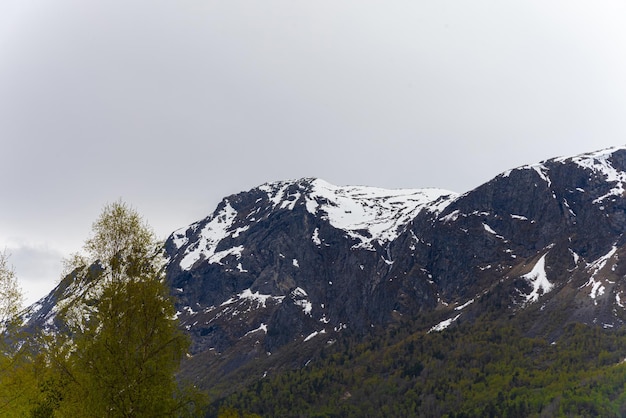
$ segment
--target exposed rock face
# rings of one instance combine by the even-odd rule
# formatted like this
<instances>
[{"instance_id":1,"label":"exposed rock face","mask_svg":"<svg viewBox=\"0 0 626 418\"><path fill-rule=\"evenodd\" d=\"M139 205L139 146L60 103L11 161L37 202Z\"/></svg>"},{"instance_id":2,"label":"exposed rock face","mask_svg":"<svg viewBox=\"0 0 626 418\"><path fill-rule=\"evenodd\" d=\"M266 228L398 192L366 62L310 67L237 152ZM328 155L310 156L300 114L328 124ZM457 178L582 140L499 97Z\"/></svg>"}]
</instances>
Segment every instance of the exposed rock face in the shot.
<instances>
[{"instance_id":1,"label":"exposed rock face","mask_svg":"<svg viewBox=\"0 0 626 418\"><path fill-rule=\"evenodd\" d=\"M441 190L386 190L364 187L337 187L316 179L272 183L225 198L212 215L172 234L165 244L169 260L166 274L177 297L180 322L192 335L192 365L219 364L212 372L218 377L204 381L205 386L255 360L278 354L285 345L301 344L302 350L316 341L330 342L346 328L359 333L408 317L439 318L429 325L438 332L460 320L471 320L488 310L508 315L526 314L535 321L530 332L556 338L568 322L598 323L608 328L621 326L626 319L626 251L624 233L626 229L626 148L617 148L568 158L558 158L514 169L461 196ZM55 310L48 306L63 300L63 289L56 289L52 296L31 308L30 323L50 323Z\"/></svg>"},{"instance_id":2,"label":"exposed rock face","mask_svg":"<svg viewBox=\"0 0 626 418\"><path fill-rule=\"evenodd\" d=\"M168 272L173 288L180 294L181 319L194 336L194 351L212 348L221 352L253 330L263 336L265 350L270 352L297 338L303 339L312 334L339 330L348 326L360 330L386 322L395 309L407 309L412 312L434 307L427 283L417 284L400 280L392 285L383 284L394 263L390 258L389 245L419 212L436 213L456 196L452 193L439 190L386 190L363 187L337 187L316 179L304 179L299 181L273 183L224 199L212 215L186 229L175 232L165 244L171 259Z\"/></svg>"},{"instance_id":3,"label":"exposed rock face","mask_svg":"<svg viewBox=\"0 0 626 418\"><path fill-rule=\"evenodd\" d=\"M569 158L559 158L509 171L457 199L435 218L417 217L405 237L398 238L394 243L394 252L401 253L410 247L412 260L431 274L442 301L456 305L483 297L496 287L507 287L507 300L499 301L514 311L538 305L546 311L543 320L538 322L536 329L557 330L568 321L596 322L612 328L623 323L623 276L619 253L623 253L626 205L623 195L626 165L626 150L621 148ZM456 317L459 312L453 312L450 317Z\"/></svg>"}]
</instances>

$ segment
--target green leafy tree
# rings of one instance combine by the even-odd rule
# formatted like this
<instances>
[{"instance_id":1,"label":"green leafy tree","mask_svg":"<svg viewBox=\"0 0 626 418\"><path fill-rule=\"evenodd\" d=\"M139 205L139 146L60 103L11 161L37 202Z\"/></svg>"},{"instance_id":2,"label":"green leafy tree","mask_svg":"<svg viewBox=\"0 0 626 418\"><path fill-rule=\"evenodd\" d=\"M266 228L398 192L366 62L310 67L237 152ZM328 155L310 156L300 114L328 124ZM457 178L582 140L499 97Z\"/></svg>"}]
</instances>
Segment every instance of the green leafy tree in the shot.
<instances>
[{"instance_id":1,"label":"green leafy tree","mask_svg":"<svg viewBox=\"0 0 626 418\"><path fill-rule=\"evenodd\" d=\"M12 266L10 266L8 260L9 256L6 251L0 252L0 323L5 324L16 316L21 306L22 300L22 295L21 290Z\"/></svg>"},{"instance_id":2,"label":"green leafy tree","mask_svg":"<svg viewBox=\"0 0 626 418\"><path fill-rule=\"evenodd\" d=\"M92 226L92 235L86 242L84 248L88 255L87 260L98 261L104 269L103 277L111 281L124 281L140 279L145 281L145 277L140 277L141 269L160 280L159 270L162 266L163 259L157 250L159 246L152 229L148 225L136 211L121 201L106 205L102 213Z\"/></svg>"},{"instance_id":3,"label":"green leafy tree","mask_svg":"<svg viewBox=\"0 0 626 418\"><path fill-rule=\"evenodd\" d=\"M180 389L174 376L189 345L188 337L178 328L172 300L162 274L164 261L153 233L137 212L121 201L106 206L93 227L93 234L85 243L86 258L74 257L90 263L90 267L84 266L81 271L87 276L90 288L81 301L73 300L73 311L66 311L72 342L56 341L52 349L62 353L62 347L70 347L69 356L57 355L59 376L66 386L56 413L62 416L115 417L168 417L196 414L200 396ZM79 309L83 315L76 315Z\"/></svg>"},{"instance_id":4,"label":"green leafy tree","mask_svg":"<svg viewBox=\"0 0 626 418\"><path fill-rule=\"evenodd\" d=\"M13 268L9 263L9 254L4 250L0 255L0 416L19 416L25 413L29 391L32 387L34 379L32 374L28 373L30 364L28 353L23 344L19 344L20 338L18 331L19 320L18 315L22 301L22 293Z\"/></svg>"},{"instance_id":5,"label":"green leafy tree","mask_svg":"<svg viewBox=\"0 0 626 418\"><path fill-rule=\"evenodd\" d=\"M75 353L74 377L80 385L73 393L80 395L71 405L80 405L79 410L87 416L118 416L122 417L139 416L174 416L173 412L181 410L185 399L178 396L175 374L189 341L178 329L172 318L174 314L172 304L162 283L148 277L134 280L110 283L104 290L96 311L90 319L90 325L75 341L77 349Z\"/></svg>"}]
</instances>

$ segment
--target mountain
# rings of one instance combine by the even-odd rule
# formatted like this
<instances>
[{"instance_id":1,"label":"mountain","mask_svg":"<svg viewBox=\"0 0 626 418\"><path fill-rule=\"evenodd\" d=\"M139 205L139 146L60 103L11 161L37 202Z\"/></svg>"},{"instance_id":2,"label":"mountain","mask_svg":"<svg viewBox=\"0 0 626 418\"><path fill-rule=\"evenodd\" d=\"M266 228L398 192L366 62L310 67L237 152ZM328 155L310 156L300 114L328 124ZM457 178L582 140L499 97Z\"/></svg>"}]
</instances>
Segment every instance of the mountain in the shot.
<instances>
[{"instance_id":1,"label":"mountain","mask_svg":"<svg viewBox=\"0 0 626 418\"><path fill-rule=\"evenodd\" d=\"M422 234L420 242L411 239L397 240L398 252L413 245L417 248L410 253L415 264L422 266L433 276L442 303L457 304L455 312L464 315L457 307L496 293L507 298L497 301L513 312L539 306L543 317L533 328L535 333L555 332L557 336L561 328L569 322L596 324L609 328L622 326L624 319L624 285L621 280L626 272L626 266L621 260L624 249L626 222L626 202L623 198L626 166L626 151L623 147L569 158L558 158L508 171L454 201L435 219L417 218L409 231Z\"/></svg>"},{"instance_id":2,"label":"mountain","mask_svg":"<svg viewBox=\"0 0 626 418\"><path fill-rule=\"evenodd\" d=\"M489 318L524 318L523 335L556 343L573 324L595 325L609 331L621 330L626 318L626 245L626 201L624 197L626 178L626 146L569 157L561 157L509 170L463 195L437 189L390 190L368 187L340 187L312 178L271 183L224 198L210 216L172 233L165 243L168 281L178 301L178 318L193 340L189 359L182 368L184 374L221 397L271 374L302 367L317 353L343 339L365 339L373 333L409 323L413 332L428 335ZM53 327L55 310L83 290L84 279L68 275L50 295L28 309L25 325Z\"/></svg>"},{"instance_id":3,"label":"mountain","mask_svg":"<svg viewBox=\"0 0 626 418\"><path fill-rule=\"evenodd\" d=\"M409 281L384 282L394 262L390 257L390 245L419 213L438 213L457 195L443 190L386 190L368 187L337 187L318 179L303 179L297 181L266 184L252 190L225 198L211 216L173 233L164 246L169 257L168 276L180 302L180 322L193 336L191 369L200 370L215 361L222 363L219 368L229 372L253 359L268 357L290 342L308 342L314 339L326 341L347 328L365 333L371 326L386 324L397 311L413 313L426 309L420 302L424 290ZM202 376L210 387L219 376L217 372Z\"/></svg>"}]
</instances>

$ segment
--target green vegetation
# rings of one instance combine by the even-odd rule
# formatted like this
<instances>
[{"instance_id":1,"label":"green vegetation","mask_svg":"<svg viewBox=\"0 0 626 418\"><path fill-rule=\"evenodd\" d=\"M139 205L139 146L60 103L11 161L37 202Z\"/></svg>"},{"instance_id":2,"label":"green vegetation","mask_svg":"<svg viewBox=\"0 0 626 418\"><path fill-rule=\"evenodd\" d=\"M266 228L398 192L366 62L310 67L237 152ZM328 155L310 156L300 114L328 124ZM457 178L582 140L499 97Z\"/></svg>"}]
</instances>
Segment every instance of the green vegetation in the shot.
<instances>
[{"instance_id":1,"label":"green vegetation","mask_svg":"<svg viewBox=\"0 0 626 418\"><path fill-rule=\"evenodd\" d=\"M5 323L13 318L18 312L21 305L22 295L13 269L8 260L10 256L4 251L0 253L0 324Z\"/></svg>"},{"instance_id":2,"label":"green vegetation","mask_svg":"<svg viewBox=\"0 0 626 418\"><path fill-rule=\"evenodd\" d=\"M27 371L30 365L29 357L24 349L18 342L21 336L18 332L19 322L16 316L20 308L22 296L13 268L9 263L9 255L5 252L0 252L0 334L5 335L13 335L14 339L0 338L0 416L12 416L13 412L17 413L24 412L15 406L23 397L25 393L29 391L34 383L33 375Z\"/></svg>"},{"instance_id":3,"label":"green vegetation","mask_svg":"<svg viewBox=\"0 0 626 418\"><path fill-rule=\"evenodd\" d=\"M231 395L220 403L220 407L273 417L305 416L310 417L390 416L463 417L590 416L617 417L626 415L626 364L621 364L626 356L626 331L610 332L598 328L575 324L568 326L556 344L537 338L524 337L519 320L488 321L478 320L475 324L466 324L438 333L412 333L410 326L395 328L369 338L364 342L348 336L321 351L316 359L303 368L261 380L244 391Z\"/></svg>"},{"instance_id":4,"label":"green vegetation","mask_svg":"<svg viewBox=\"0 0 626 418\"><path fill-rule=\"evenodd\" d=\"M163 261L152 232L136 212L121 202L106 206L93 228L93 236L85 243L86 256L74 256L73 260L80 262L68 280L81 281L70 304L61 307L57 315L65 332L57 333L40 332L26 339L23 335L15 339L27 342L14 348L6 341L2 359L3 373L0 377L1 416L58 417L163 417L200 416L204 400L200 392L190 387L183 388L174 378L189 344L188 337L178 328L174 313L174 307L162 274Z\"/></svg>"}]
</instances>

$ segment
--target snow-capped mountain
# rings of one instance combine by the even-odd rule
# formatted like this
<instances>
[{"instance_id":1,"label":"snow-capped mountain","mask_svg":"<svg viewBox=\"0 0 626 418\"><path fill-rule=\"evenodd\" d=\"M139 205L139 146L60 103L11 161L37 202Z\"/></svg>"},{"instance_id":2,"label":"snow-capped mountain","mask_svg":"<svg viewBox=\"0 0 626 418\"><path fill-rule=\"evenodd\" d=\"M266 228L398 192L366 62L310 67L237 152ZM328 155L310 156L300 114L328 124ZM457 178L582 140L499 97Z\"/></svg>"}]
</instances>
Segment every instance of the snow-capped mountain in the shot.
<instances>
[{"instance_id":1,"label":"snow-capped mountain","mask_svg":"<svg viewBox=\"0 0 626 418\"><path fill-rule=\"evenodd\" d=\"M572 321L601 324L608 328L622 326L626 317L622 302L626 285L623 279L626 268L619 256L625 251L626 201L623 196L626 167L626 148L620 147L572 157L551 159L538 164L528 165L502 173L489 182L461 196L445 208L435 219L416 221L409 232L421 233L421 241L407 239L394 241L395 251L412 246L412 256L416 263L424 266L432 275L441 303L460 304L498 295L498 302L512 311L541 309L543 319L534 326L536 332L553 332L557 334L564 324ZM445 320L464 318L465 313L453 310Z\"/></svg>"},{"instance_id":2,"label":"snow-capped mountain","mask_svg":"<svg viewBox=\"0 0 626 418\"><path fill-rule=\"evenodd\" d=\"M164 245L168 256L167 277L178 300L178 317L193 339L191 356L184 371L204 387L211 387L223 379L241 372L251 361L273 361L273 367L300 362L314 349L331 343L343 333L362 336L371 330L417 317L425 332L440 332L460 321L471 321L487 312L532 318L531 333L557 339L567 323L582 322L616 330L626 322L626 237L626 146L581 155L556 158L506 171L479 187L461 195L439 189L387 190L369 187L339 187L314 178L271 183L225 198L210 216L172 233ZM65 302L68 285L76 292L75 278L64 281L51 295L31 307L29 325L53 323L54 305Z\"/></svg>"},{"instance_id":3,"label":"snow-capped mountain","mask_svg":"<svg viewBox=\"0 0 626 418\"><path fill-rule=\"evenodd\" d=\"M303 179L296 181L287 181L265 184L247 193L256 196L253 206L241 206L243 196L239 195L224 199L215 213L207 218L188 227L174 232L171 241L183 257L179 264L182 269L188 270L200 260L218 264L228 255L241 256L242 246L236 246L220 251L216 250L222 241L236 239L253 225L263 221L281 210L293 211L298 207L304 207L308 213L328 222L333 227L342 231L355 241L353 247L374 250L394 240L421 210L438 213L457 195L451 192L437 189L391 190L369 187L338 187L319 179ZM315 229L310 239L317 245L322 245L319 229Z\"/></svg>"},{"instance_id":4,"label":"snow-capped mountain","mask_svg":"<svg viewBox=\"0 0 626 418\"><path fill-rule=\"evenodd\" d=\"M349 322L360 329L380 321L374 316L388 316L364 303L354 304L344 302L373 291L370 275L383 276L394 262L389 257L389 244L405 231L412 219L422 212L436 215L457 196L452 192L434 189L410 190L387 190L369 187L338 187L318 179L302 180L265 184L249 191L225 198L212 215L188 227L174 232L165 245L170 258L168 274L181 301L180 319L195 336L196 350L213 349L220 352L247 335L262 333L266 352L295 339L346 328Z\"/></svg>"}]
</instances>

